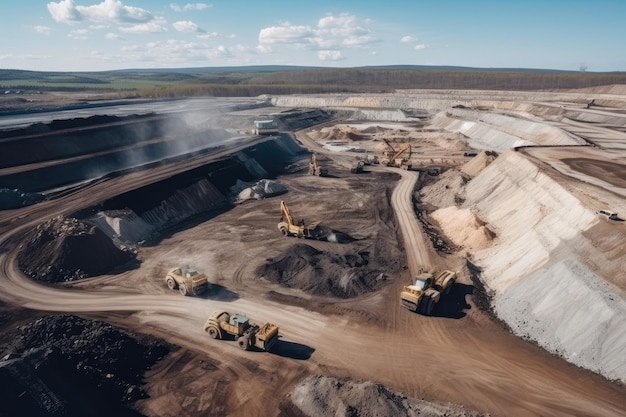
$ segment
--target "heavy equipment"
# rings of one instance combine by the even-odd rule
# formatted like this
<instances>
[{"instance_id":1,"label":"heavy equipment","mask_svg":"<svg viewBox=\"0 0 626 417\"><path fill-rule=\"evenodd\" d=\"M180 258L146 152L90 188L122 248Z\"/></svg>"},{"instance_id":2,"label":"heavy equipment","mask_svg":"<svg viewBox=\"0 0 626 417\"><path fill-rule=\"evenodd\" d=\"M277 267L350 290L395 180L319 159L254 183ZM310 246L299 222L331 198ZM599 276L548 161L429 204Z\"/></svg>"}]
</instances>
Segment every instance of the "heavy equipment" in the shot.
<instances>
[{"instance_id":1,"label":"heavy equipment","mask_svg":"<svg viewBox=\"0 0 626 417\"><path fill-rule=\"evenodd\" d=\"M406 169L410 169L412 165L410 161L411 153L411 144L405 143L396 148L386 139L383 139L388 149L383 153L383 157L380 162L382 165L386 166L402 168Z\"/></svg>"},{"instance_id":2,"label":"heavy equipment","mask_svg":"<svg viewBox=\"0 0 626 417\"><path fill-rule=\"evenodd\" d=\"M305 225L304 220L301 220L296 224L290 210L284 201L281 201L281 217L277 227L282 234L286 236L294 236L300 238L318 238L318 227L320 222L316 222Z\"/></svg>"},{"instance_id":3,"label":"heavy equipment","mask_svg":"<svg viewBox=\"0 0 626 417\"><path fill-rule=\"evenodd\" d=\"M365 165L364 161L360 160L356 162L356 163L350 170L351 173L362 173Z\"/></svg>"},{"instance_id":4,"label":"heavy equipment","mask_svg":"<svg viewBox=\"0 0 626 417\"><path fill-rule=\"evenodd\" d=\"M197 272L195 269L185 268L172 268L166 276L165 281L169 289L173 290L178 289L182 295L186 296L189 295L197 295L209 289L209 284L206 276Z\"/></svg>"},{"instance_id":5,"label":"heavy equipment","mask_svg":"<svg viewBox=\"0 0 626 417\"><path fill-rule=\"evenodd\" d=\"M250 350L253 346L268 352L278 339L279 327L271 323L266 323L261 326L251 323L248 317L240 314L233 314L220 310L213 312L204 325L204 331L208 333L213 339L220 339L231 338L236 340L240 348L244 350Z\"/></svg>"},{"instance_id":6,"label":"heavy equipment","mask_svg":"<svg viewBox=\"0 0 626 417\"><path fill-rule=\"evenodd\" d=\"M322 176L327 176L329 171L325 168L320 167L317 162L317 159L315 154L311 154L311 159L309 165L309 174L311 175Z\"/></svg>"},{"instance_id":7,"label":"heavy equipment","mask_svg":"<svg viewBox=\"0 0 626 417\"><path fill-rule=\"evenodd\" d=\"M427 315L431 315L435 304L439 302L442 294L448 294L456 280L456 272L445 270L439 274L436 278L430 273L424 273L417 276L414 284L405 286L400 295L401 305L412 311Z\"/></svg>"}]
</instances>

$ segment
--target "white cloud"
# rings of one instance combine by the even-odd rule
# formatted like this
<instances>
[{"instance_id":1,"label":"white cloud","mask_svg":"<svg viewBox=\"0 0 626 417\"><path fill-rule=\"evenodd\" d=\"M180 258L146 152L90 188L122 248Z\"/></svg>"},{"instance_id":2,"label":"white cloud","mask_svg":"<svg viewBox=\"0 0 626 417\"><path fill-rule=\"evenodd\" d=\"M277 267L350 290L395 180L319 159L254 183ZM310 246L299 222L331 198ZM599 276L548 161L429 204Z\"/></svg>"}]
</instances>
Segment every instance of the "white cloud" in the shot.
<instances>
[{"instance_id":1,"label":"white cloud","mask_svg":"<svg viewBox=\"0 0 626 417\"><path fill-rule=\"evenodd\" d=\"M121 25L120 30L129 33L148 33L163 32L167 30L167 21L162 17L156 17L149 11L142 8L124 5L121 0L103 0L102 2L88 6L76 6L73 0L61 0L61 1L47 3L48 10L55 21L65 23L71 23L79 21L88 20L96 23L98 27L103 28L109 25Z\"/></svg>"},{"instance_id":2,"label":"white cloud","mask_svg":"<svg viewBox=\"0 0 626 417\"><path fill-rule=\"evenodd\" d=\"M132 52L136 51L141 50L141 46L139 45L129 45L131 46L126 46L122 47L122 51L128 52Z\"/></svg>"},{"instance_id":3,"label":"white cloud","mask_svg":"<svg viewBox=\"0 0 626 417\"><path fill-rule=\"evenodd\" d=\"M82 20L82 17L79 11L77 10L73 0L63 0L57 3L53 2L47 3L47 8L52 17L55 21L60 22L68 23Z\"/></svg>"},{"instance_id":4,"label":"white cloud","mask_svg":"<svg viewBox=\"0 0 626 417\"><path fill-rule=\"evenodd\" d=\"M318 22L318 28L325 29L353 27L357 26L356 17L347 13L343 13L338 16L329 15L320 19Z\"/></svg>"},{"instance_id":5,"label":"white cloud","mask_svg":"<svg viewBox=\"0 0 626 417\"><path fill-rule=\"evenodd\" d=\"M370 20L359 20L356 16L346 13L342 13L338 15L327 15L318 20L316 28L305 25L294 25L287 22L280 25L263 28L259 33L259 42L258 51L263 51L263 47L269 47L273 45L290 45L296 48L306 48L314 51L318 51L317 55L320 60L333 61L345 59L341 51L342 49L363 48L379 41L365 25L369 24Z\"/></svg>"},{"instance_id":6,"label":"white cloud","mask_svg":"<svg viewBox=\"0 0 626 417\"><path fill-rule=\"evenodd\" d=\"M256 48L257 53L262 54L268 54L273 53L273 49L268 45L258 45Z\"/></svg>"},{"instance_id":7,"label":"white cloud","mask_svg":"<svg viewBox=\"0 0 626 417\"><path fill-rule=\"evenodd\" d=\"M320 60L325 61L337 61L345 59L342 55L341 51L333 50L325 50L321 51L318 51L317 55Z\"/></svg>"},{"instance_id":8,"label":"white cloud","mask_svg":"<svg viewBox=\"0 0 626 417\"><path fill-rule=\"evenodd\" d=\"M263 44L277 44L281 43L292 44L311 44L315 33L309 26L294 26L286 23L281 26L273 26L261 29L259 36L259 42Z\"/></svg>"},{"instance_id":9,"label":"white cloud","mask_svg":"<svg viewBox=\"0 0 626 417\"><path fill-rule=\"evenodd\" d=\"M109 27L108 25L102 24L91 24L93 25L89 25L89 29L94 30L99 30L104 29Z\"/></svg>"},{"instance_id":10,"label":"white cloud","mask_svg":"<svg viewBox=\"0 0 626 417\"><path fill-rule=\"evenodd\" d=\"M121 48L127 55L125 59L129 61L154 62L160 65L175 64L184 64L188 62L195 62L212 61L232 57L232 50L221 45L213 47L201 42L190 42L172 39L165 41L160 41L150 42L144 45L134 45ZM234 50L240 50L242 46L236 46Z\"/></svg>"},{"instance_id":11,"label":"white cloud","mask_svg":"<svg viewBox=\"0 0 626 417\"><path fill-rule=\"evenodd\" d=\"M418 40L418 39L412 36L411 36L408 35L401 38L400 42L405 43L414 42Z\"/></svg>"},{"instance_id":12,"label":"white cloud","mask_svg":"<svg viewBox=\"0 0 626 417\"><path fill-rule=\"evenodd\" d=\"M428 46L425 44L418 44L414 46L415 51L416 50L420 50L427 49Z\"/></svg>"},{"instance_id":13,"label":"white cloud","mask_svg":"<svg viewBox=\"0 0 626 417\"><path fill-rule=\"evenodd\" d=\"M204 33L196 36L199 38L202 39L216 39L221 37L223 36L216 32L213 32L209 33Z\"/></svg>"},{"instance_id":14,"label":"white cloud","mask_svg":"<svg viewBox=\"0 0 626 417\"><path fill-rule=\"evenodd\" d=\"M78 29L70 32L67 36L72 39L79 40L84 40L88 39L88 33L89 33L87 29Z\"/></svg>"},{"instance_id":15,"label":"white cloud","mask_svg":"<svg viewBox=\"0 0 626 417\"><path fill-rule=\"evenodd\" d=\"M49 27L45 26L34 26L34 28L36 32L41 34L48 35L51 33L51 29Z\"/></svg>"},{"instance_id":16,"label":"white cloud","mask_svg":"<svg viewBox=\"0 0 626 417\"><path fill-rule=\"evenodd\" d=\"M130 23L145 23L154 19L154 16L148 11L144 9L136 7L123 5L120 0L104 0L101 3L89 6L76 6L76 10L83 16L95 21L108 21Z\"/></svg>"},{"instance_id":17,"label":"white cloud","mask_svg":"<svg viewBox=\"0 0 626 417\"><path fill-rule=\"evenodd\" d=\"M120 35L119 34L108 32L105 36L106 39L111 39L113 40L118 39L122 39Z\"/></svg>"},{"instance_id":18,"label":"white cloud","mask_svg":"<svg viewBox=\"0 0 626 417\"><path fill-rule=\"evenodd\" d=\"M203 10L213 6L203 3L190 3L183 5L185 6L180 6L175 3L170 4L171 9L177 12L183 12L195 10Z\"/></svg>"},{"instance_id":19,"label":"white cloud","mask_svg":"<svg viewBox=\"0 0 626 417\"><path fill-rule=\"evenodd\" d=\"M199 26L195 23L191 21L178 21L173 23L173 26L177 31L182 32L201 32Z\"/></svg>"},{"instance_id":20,"label":"white cloud","mask_svg":"<svg viewBox=\"0 0 626 417\"><path fill-rule=\"evenodd\" d=\"M350 36L344 39L342 43L344 46L351 47L358 47L371 44L372 43L377 41L376 39L368 35L363 35L365 36Z\"/></svg>"},{"instance_id":21,"label":"white cloud","mask_svg":"<svg viewBox=\"0 0 626 417\"><path fill-rule=\"evenodd\" d=\"M149 33L158 33L167 31L167 23L164 18L158 17L153 20L149 22L125 27L120 27L119 30L126 33L138 34Z\"/></svg>"}]
</instances>

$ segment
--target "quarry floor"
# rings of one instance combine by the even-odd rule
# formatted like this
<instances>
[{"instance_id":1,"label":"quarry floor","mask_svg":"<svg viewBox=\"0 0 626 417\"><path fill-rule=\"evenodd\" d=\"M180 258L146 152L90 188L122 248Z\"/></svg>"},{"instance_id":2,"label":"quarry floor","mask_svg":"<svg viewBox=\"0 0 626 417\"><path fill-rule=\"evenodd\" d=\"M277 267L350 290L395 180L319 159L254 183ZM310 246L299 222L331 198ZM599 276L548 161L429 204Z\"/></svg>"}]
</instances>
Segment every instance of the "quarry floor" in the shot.
<instances>
[{"instance_id":1,"label":"quarry floor","mask_svg":"<svg viewBox=\"0 0 626 417\"><path fill-rule=\"evenodd\" d=\"M123 273L67 284L63 298L54 300L57 289L25 281L10 259L19 248L19 236L52 215L66 214L124 192L137 183L147 183L176 171L173 167L160 167L87 185L59 199L18 210L0 212L0 233L7 239L0 253L0 264L9 280L2 283L2 290L12 295L2 308L2 328L12 328L32 317L42 315L36 311L71 312L156 336L182 347L154 366L145 377L149 398L138 403L138 410L147 415L170 416L222 415L235 416L277 415L294 384L309 375L325 375L373 381L412 397L450 403L498 416L566 416L573 415L626 416L626 392L623 387L573 365L512 334L491 313L476 306L479 294L460 255L439 253L427 242L419 264L427 260L435 268L461 270L460 278L449 297L428 317L411 313L398 305L400 287L410 282L416 262L403 256L401 225L395 220L390 198L396 186L406 180L406 173L369 165L361 175L348 172L356 155L339 155L317 148L312 137L298 136L301 142L321 155L320 163L329 169L329 177L308 176L308 160L302 160L276 179L289 190L284 196L248 202L184 222L169 230L156 242L139 250L140 267ZM346 255L366 251L379 254L370 266L393 272L376 292L349 299L312 295L267 281L257 270L297 244L307 244L320 251ZM282 339L274 353L241 352L233 342L211 340L201 329L206 317L217 308L245 313L258 322L271 321L280 325ZM344 244L282 237L276 228L282 197L297 217L317 221L354 239ZM207 274L214 287L202 297L186 298L169 291L162 281L166 270L186 263ZM463 150L454 156L461 165ZM403 201L412 198L412 189ZM428 147L419 151L428 154Z\"/></svg>"}]
</instances>

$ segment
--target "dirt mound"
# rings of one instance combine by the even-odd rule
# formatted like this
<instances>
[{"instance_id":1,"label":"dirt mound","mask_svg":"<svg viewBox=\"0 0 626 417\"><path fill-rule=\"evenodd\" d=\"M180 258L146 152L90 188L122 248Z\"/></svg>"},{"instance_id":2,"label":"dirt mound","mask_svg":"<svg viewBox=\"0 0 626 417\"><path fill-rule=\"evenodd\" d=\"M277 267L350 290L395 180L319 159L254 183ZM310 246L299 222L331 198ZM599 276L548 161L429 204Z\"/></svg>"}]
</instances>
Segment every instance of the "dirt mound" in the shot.
<instances>
[{"instance_id":1,"label":"dirt mound","mask_svg":"<svg viewBox=\"0 0 626 417\"><path fill-rule=\"evenodd\" d=\"M460 175L457 169L450 169L438 177L435 183L424 186L420 192L420 199L425 203L440 208L462 204L465 198L465 185L469 179L466 176Z\"/></svg>"},{"instance_id":2,"label":"dirt mound","mask_svg":"<svg viewBox=\"0 0 626 417\"><path fill-rule=\"evenodd\" d=\"M24 273L34 279L49 282L69 281L104 274L134 259L134 253L118 249L107 235L97 227L82 222L74 218L64 218L59 216L50 220L34 229L27 238L23 249L18 256L19 265Z\"/></svg>"},{"instance_id":3,"label":"dirt mound","mask_svg":"<svg viewBox=\"0 0 626 417\"><path fill-rule=\"evenodd\" d=\"M302 415L311 417L318 416L352 417L352 416L371 417L377 416L412 417L420 416L427 417L437 417L441 416L456 417L483 416L483 414L460 407L439 404L407 397L392 391L383 385L370 382L358 382L347 379L340 379L322 376L314 376L306 379L294 388L290 396L290 402Z\"/></svg>"},{"instance_id":4,"label":"dirt mound","mask_svg":"<svg viewBox=\"0 0 626 417\"><path fill-rule=\"evenodd\" d=\"M473 177L477 175L485 168L496 159L498 153L489 151L481 151L471 160L465 164L461 167L461 171L467 175Z\"/></svg>"},{"instance_id":5,"label":"dirt mound","mask_svg":"<svg viewBox=\"0 0 626 417\"><path fill-rule=\"evenodd\" d=\"M437 222L446 236L455 244L473 250L482 249L488 247L496 235L469 209L462 209L455 206L451 206L436 211L431 214L432 218Z\"/></svg>"},{"instance_id":6,"label":"dirt mound","mask_svg":"<svg viewBox=\"0 0 626 417\"><path fill-rule=\"evenodd\" d=\"M288 249L279 260L269 260L266 264L259 267L258 274L273 282L292 288L296 288L315 295L350 298L379 289L385 282L385 275L379 270L372 270L368 269L369 257L369 252L361 252L343 255L318 250L306 244L297 244Z\"/></svg>"},{"instance_id":7,"label":"dirt mound","mask_svg":"<svg viewBox=\"0 0 626 417\"><path fill-rule=\"evenodd\" d=\"M141 416L136 412L123 406L147 396L141 387L145 370L169 353L170 347L161 341L144 336L140 336L117 329L107 323L86 320L75 316L48 316L21 328L11 345L1 350L10 354L0 361L0 383L3 388L0 404L0 415L41 416Z\"/></svg>"}]
</instances>

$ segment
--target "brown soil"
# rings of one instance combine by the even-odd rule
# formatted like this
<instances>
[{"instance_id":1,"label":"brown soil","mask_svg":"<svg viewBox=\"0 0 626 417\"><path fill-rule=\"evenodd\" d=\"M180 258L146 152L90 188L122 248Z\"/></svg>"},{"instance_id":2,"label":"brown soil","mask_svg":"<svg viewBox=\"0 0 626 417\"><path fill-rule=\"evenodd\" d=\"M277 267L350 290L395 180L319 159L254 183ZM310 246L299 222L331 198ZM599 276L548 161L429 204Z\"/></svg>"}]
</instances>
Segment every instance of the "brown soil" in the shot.
<instances>
[{"instance_id":1,"label":"brown soil","mask_svg":"<svg viewBox=\"0 0 626 417\"><path fill-rule=\"evenodd\" d=\"M283 197L296 217L323 223L325 227L351 237L343 243L295 239L282 236L276 228L280 213L280 200L271 198L211 209L184 218L161 230L159 238L139 249L137 269L64 284L63 288L36 284L20 275L14 259L27 233L56 216L69 217L78 210L88 208L112 210L130 208L140 215L205 177L222 193L235 183L238 176L247 172L221 149L212 154L187 156L184 164L164 164L86 184L54 199L17 210L0 212L0 297L13 305L48 311L80 312L133 331L157 337L181 347L147 371L144 390L149 397L137 402L138 411L151 416L222 416L307 415L286 404L298 384L313 374L336 378L317 391L329 405L345 399L377 409L370 392L380 393L381 404L412 403L409 397L451 403L496 416L582 415L621 416L626 406L623 388L570 364L510 334L476 305L489 302L484 291L477 291L464 268L449 298L436 307L433 318L414 314L398 305L398 292L410 279L397 218L390 204L393 187L405 178L374 166L362 175L350 174L341 155L323 159L331 174L325 178L307 176L308 155L286 153L284 145L249 150L250 144L231 147L250 156L258 153L260 165L276 164L272 173L289 190ZM206 317L215 309L244 312L254 320L279 324L281 337L273 352L241 352L233 342L212 340L201 330ZM185 263L208 275L214 289L201 297L183 297L168 290L163 280L166 269ZM323 278L355 271L364 273L383 271L389 279L372 290L359 282L351 298L337 298L339 286L313 282L316 275ZM292 288L260 277L258 267L285 279L278 262L285 262L298 282ZM442 242L440 249L450 253L435 257L433 263L439 267L466 265L455 249ZM361 384L365 380L362 398L353 391L346 398L340 388ZM57 255L68 253L65 244L46 246L41 238L41 247ZM315 296L303 289L320 287ZM182 205L171 203L167 210L181 209ZM447 413L461 416L461 407ZM406 213L415 214L409 202Z\"/></svg>"}]
</instances>

